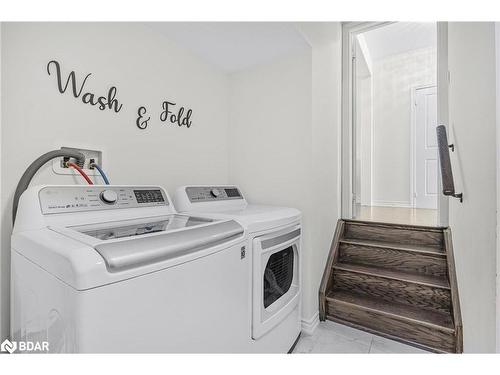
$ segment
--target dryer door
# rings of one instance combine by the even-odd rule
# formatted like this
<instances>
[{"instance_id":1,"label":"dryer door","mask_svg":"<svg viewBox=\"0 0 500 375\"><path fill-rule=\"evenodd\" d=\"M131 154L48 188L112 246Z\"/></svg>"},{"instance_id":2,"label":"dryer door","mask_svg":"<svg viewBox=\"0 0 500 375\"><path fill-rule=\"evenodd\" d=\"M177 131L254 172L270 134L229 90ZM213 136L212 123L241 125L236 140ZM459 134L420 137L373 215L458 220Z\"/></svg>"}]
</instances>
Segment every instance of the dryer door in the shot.
<instances>
[{"instance_id":1,"label":"dryer door","mask_svg":"<svg viewBox=\"0 0 500 375\"><path fill-rule=\"evenodd\" d=\"M254 238L253 243L253 313L252 338L256 340L277 325L291 312L297 307L300 301L300 253L301 229L298 225L266 235Z\"/></svg>"}]
</instances>

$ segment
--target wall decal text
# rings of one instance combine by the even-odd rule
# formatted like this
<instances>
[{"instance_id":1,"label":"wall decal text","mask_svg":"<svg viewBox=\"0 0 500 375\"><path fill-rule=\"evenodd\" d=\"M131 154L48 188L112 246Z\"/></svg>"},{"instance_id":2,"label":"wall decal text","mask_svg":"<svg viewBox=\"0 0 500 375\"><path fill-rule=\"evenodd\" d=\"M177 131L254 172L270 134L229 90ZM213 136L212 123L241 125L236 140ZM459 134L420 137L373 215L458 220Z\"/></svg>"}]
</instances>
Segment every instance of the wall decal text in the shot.
<instances>
[{"instance_id":1,"label":"wall decal text","mask_svg":"<svg viewBox=\"0 0 500 375\"><path fill-rule=\"evenodd\" d=\"M98 96L91 92L84 92L85 84L92 73L87 74L79 86L78 87L75 71L71 71L66 80L65 84L63 86L63 80L61 74L61 70L59 62L55 60L51 60L47 65L47 71L48 75L51 75L51 66L55 66L58 89L61 94L64 94L70 84L72 93L75 98L80 98L84 104L89 104L93 106L98 106L97 108L103 111L109 109L117 113L122 109L123 105L119 103L118 99L116 99L117 89L114 85L110 87L106 96Z\"/></svg>"},{"instance_id":2,"label":"wall decal text","mask_svg":"<svg viewBox=\"0 0 500 375\"><path fill-rule=\"evenodd\" d=\"M159 118L160 122L165 123L167 122L171 124L177 125L180 127L185 126L186 128L190 128L192 124L191 118L192 114L192 109L185 109L185 107L181 106L177 108L175 102L167 101L162 102L162 109ZM143 130L147 128L149 124L148 123L151 117L146 115L147 111L146 107L142 106L138 108L137 114L136 125L139 129Z\"/></svg>"},{"instance_id":3,"label":"wall decal text","mask_svg":"<svg viewBox=\"0 0 500 375\"><path fill-rule=\"evenodd\" d=\"M137 114L138 116L136 122L136 124L138 128L143 130L147 128L150 117L145 118L146 110L146 108L142 106L140 107L139 108Z\"/></svg>"},{"instance_id":4,"label":"wall decal text","mask_svg":"<svg viewBox=\"0 0 500 375\"><path fill-rule=\"evenodd\" d=\"M50 60L46 67L49 77L55 73L58 91L62 94L69 92L77 99L81 99L82 103L97 107L100 111L110 110L116 113L120 112L124 105L117 99L117 89L114 85L109 88L107 94L99 96L96 94L85 89L87 81L93 73L88 73L79 83L75 71L71 71L66 78L62 76L60 63L56 60ZM192 124L191 118L193 111L192 109L177 105L175 101L164 100L161 105L159 119L161 123L167 123L183 127L190 128ZM144 130L148 127L151 117L148 113L146 106L143 105L138 107L136 114L136 119L135 124L139 129Z\"/></svg>"},{"instance_id":5,"label":"wall decal text","mask_svg":"<svg viewBox=\"0 0 500 375\"><path fill-rule=\"evenodd\" d=\"M172 102L164 101L162 105L163 110L160 115L160 119L162 122L169 121L173 124L177 124L179 126L186 126L188 129L191 125L190 117L191 119L192 110L188 109L185 115L184 114L185 108L181 106L178 110L176 114L172 111L174 111L173 107L177 104Z\"/></svg>"}]
</instances>

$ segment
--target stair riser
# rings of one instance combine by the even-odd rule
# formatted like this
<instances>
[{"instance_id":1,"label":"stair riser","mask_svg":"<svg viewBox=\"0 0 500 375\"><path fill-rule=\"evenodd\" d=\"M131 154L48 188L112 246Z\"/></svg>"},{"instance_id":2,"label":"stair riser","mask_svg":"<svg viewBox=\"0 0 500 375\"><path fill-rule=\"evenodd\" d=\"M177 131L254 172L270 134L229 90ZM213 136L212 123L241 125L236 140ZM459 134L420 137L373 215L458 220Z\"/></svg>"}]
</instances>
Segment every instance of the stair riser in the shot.
<instances>
[{"instance_id":1,"label":"stair riser","mask_svg":"<svg viewBox=\"0 0 500 375\"><path fill-rule=\"evenodd\" d=\"M401 227L383 227L349 223L345 224L344 238L381 241L386 242L392 242L402 244L415 244L442 247L444 239L442 231L437 231L408 229Z\"/></svg>"},{"instance_id":2,"label":"stair riser","mask_svg":"<svg viewBox=\"0 0 500 375\"><path fill-rule=\"evenodd\" d=\"M381 277L359 273L351 272L338 269L334 271L334 290L341 290L379 298L389 302L396 302L419 307L424 309L450 313L451 305L451 298L449 290L425 285L411 283L406 281L388 279Z\"/></svg>"},{"instance_id":3,"label":"stair riser","mask_svg":"<svg viewBox=\"0 0 500 375\"><path fill-rule=\"evenodd\" d=\"M382 313L355 305L342 303L337 301L327 300L327 316L356 324L367 328L373 331L398 337L408 341L447 352L455 352L455 342L454 333L434 326L427 326L415 321L407 320L403 318Z\"/></svg>"},{"instance_id":4,"label":"stair riser","mask_svg":"<svg viewBox=\"0 0 500 375\"><path fill-rule=\"evenodd\" d=\"M343 263L349 263L368 266L373 266L406 272L414 272L431 276L446 278L447 274L447 266L445 257L439 257L426 255L393 249L341 243L339 250L339 261Z\"/></svg>"}]
</instances>

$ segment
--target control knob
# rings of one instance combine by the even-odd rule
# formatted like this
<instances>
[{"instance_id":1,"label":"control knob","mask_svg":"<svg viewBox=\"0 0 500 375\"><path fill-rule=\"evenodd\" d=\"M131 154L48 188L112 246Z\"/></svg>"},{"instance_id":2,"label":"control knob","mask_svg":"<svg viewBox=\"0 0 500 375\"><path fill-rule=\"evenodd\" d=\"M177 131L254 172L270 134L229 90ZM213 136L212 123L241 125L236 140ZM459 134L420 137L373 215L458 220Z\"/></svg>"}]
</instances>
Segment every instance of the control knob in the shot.
<instances>
[{"instance_id":1,"label":"control knob","mask_svg":"<svg viewBox=\"0 0 500 375\"><path fill-rule=\"evenodd\" d=\"M220 196L221 192L219 189L215 188L212 188L210 192L212 196L216 198Z\"/></svg>"},{"instance_id":2,"label":"control knob","mask_svg":"<svg viewBox=\"0 0 500 375\"><path fill-rule=\"evenodd\" d=\"M101 192L100 197L100 198L104 203L109 204L113 204L117 202L118 197L116 192L112 190L105 190Z\"/></svg>"}]
</instances>

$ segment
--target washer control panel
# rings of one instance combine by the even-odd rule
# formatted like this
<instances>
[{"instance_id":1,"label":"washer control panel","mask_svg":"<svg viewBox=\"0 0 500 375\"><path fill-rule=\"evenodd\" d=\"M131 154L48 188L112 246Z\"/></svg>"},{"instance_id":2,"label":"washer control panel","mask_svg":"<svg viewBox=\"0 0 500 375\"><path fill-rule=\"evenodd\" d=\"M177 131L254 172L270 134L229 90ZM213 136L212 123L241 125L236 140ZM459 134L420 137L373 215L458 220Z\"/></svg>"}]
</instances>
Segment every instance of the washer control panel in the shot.
<instances>
[{"instance_id":1,"label":"washer control panel","mask_svg":"<svg viewBox=\"0 0 500 375\"><path fill-rule=\"evenodd\" d=\"M234 186L204 186L202 187L186 187L186 193L191 203L198 202L218 201L225 200L244 199L238 188Z\"/></svg>"},{"instance_id":2,"label":"washer control panel","mask_svg":"<svg viewBox=\"0 0 500 375\"><path fill-rule=\"evenodd\" d=\"M64 213L111 209L148 207L155 206L165 206L169 205L168 199L162 188L158 187L115 187L69 186L45 187L39 191L39 198L42 214Z\"/></svg>"}]
</instances>

